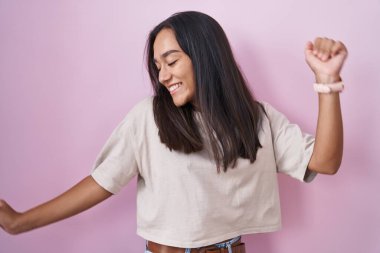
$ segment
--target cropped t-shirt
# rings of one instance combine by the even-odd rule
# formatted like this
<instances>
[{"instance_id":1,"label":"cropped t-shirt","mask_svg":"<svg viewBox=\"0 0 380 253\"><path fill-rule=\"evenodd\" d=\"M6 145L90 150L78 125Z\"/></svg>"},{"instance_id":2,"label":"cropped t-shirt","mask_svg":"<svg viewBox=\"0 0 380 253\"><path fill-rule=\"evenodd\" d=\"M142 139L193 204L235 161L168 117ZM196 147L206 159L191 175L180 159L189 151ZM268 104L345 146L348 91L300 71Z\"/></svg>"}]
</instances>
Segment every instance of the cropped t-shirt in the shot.
<instances>
[{"instance_id":1,"label":"cropped t-shirt","mask_svg":"<svg viewBox=\"0 0 380 253\"><path fill-rule=\"evenodd\" d=\"M262 148L258 149L256 161L252 163L247 159L238 158L235 168L218 173L209 146L205 145L203 150L189 154L170 150L165 144L161 143L153 112L153 98L149 97L138 103L127 115L113 132L97 157L91 175L98 184L108 191L114 194L118 193L133 177L137 176L137 234L144 238L161 244L185 248L194 248L213 244L240 235L275 231L281 227L281 219L277 173L283 173L302 181L311 181L316 174L310 173L304 178L314 145L314 137L303 133L298 126L289 122L284 115L280 113L267 103L263 103L267 116L263 116L262 129L259 133L259 138Z\"/></svg>"}]
</instances>

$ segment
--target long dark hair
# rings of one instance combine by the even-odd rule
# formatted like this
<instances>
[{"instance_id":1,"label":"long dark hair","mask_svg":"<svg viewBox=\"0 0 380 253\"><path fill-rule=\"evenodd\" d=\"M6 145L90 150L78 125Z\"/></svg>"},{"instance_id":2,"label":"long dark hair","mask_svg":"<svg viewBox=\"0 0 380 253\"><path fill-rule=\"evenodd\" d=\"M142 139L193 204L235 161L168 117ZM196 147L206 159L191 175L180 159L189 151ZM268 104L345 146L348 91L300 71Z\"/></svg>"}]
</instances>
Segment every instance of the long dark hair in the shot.
<instances>
[{"instance_id":1,"label":"long dark hair","mask_svg":"<svg viewBox=\"0 0 380 253\"><path fill-rule=\"evenodd\" d=\"M176 107L169 92L158 80L158 70L154 61L153 45L157 35L163 28L169 28L174 32L179 45L192 61L195 76L196 92L194 100L197 104L213 154L218 170L222 167L225 172L229 166L234 167L238 157L247 158L252 164L256 159L257 150L261 147L258 137L264 110L261 104L254 99L246 85L246 81L236 63L228 40L221 26L211 17L203 13L192 11L175 13L155 27L150 33L146 44L147 65L154 92L153 106L155 121L158 127L160 140L171 150L175 150L190 153L202 150L204 141L195 122L193 105L189 103L180 107Z\"/></svg>"}]
</instances>

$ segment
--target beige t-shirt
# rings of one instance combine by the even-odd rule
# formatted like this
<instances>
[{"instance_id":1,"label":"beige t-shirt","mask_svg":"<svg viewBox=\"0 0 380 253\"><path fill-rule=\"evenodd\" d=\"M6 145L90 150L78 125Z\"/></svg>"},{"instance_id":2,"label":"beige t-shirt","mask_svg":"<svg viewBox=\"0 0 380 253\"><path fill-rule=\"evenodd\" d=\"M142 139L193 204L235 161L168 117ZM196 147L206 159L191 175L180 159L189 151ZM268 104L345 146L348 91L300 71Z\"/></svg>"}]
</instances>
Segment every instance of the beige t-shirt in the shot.
<instances>
[{"instance_id":1,"label":"beige t-shirt","mask_svg":"<svg viewBox=\"0 0 380 253\"><path fill-rule=\"evenodd\" d=\"M113 132L96 160L92 173L93 179L108 191L115 194L121 190L134 176L138 175L137 206L137 234L148 240L167 245L186 248L195 248L219 242L239 235L275 231L281 227L281 218L277 176L277 172L285 173L299 180L303 180L314 147L314 137L303 133L298 126L290 123L284 116L268 104L264 103L268 117L263 118L263 128L258 137L263 147L258 150L256 161L252 164L246 159L238 159L236 167L218 174L215 163L206 145L202 151L188 154L169 150L160 140L154 118L152 106L153 99L150 97L137 104ZM316 173L312 173L305 181L311 181Z\"/></svg>"}]
</instances>

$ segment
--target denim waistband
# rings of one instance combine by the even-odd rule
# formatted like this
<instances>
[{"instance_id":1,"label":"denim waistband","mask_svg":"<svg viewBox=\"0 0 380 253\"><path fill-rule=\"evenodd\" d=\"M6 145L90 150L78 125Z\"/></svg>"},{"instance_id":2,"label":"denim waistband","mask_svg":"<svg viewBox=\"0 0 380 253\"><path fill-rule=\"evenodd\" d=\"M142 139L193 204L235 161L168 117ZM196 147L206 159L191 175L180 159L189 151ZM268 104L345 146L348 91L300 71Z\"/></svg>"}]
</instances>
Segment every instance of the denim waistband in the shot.
<instances>
[{"instance_id":1,"label":"denim waistband","mask_svg":"<svg viewBox=\"0 0 380 253\"><path fill-rule=\"evenodd\" d=\"M232 253L232 250L231 245L235 243L236 242L241 239L241 236L236 236L238 237L233 238L230 240L226 242L220 243L215 244L216 247L219 248L228 248L228 253Z\"/></svg>"},{"instance_id":2,"label":"denim waistband","mask_svg":"<svg viewBox=\"0 0 380 253\"><path fill-rule=\"evenodd\" d=\"M225 242L213 244L215 247L220 248L226 248L228 249L228 253L232 253L232 244L233 244L242 238L240 237L242 236L238 236L236 237L231 239ZM191 253L191 248L185 248L185 252L183 253ZM145 252L146 253L152 253L146 249ZM147 244L147 241L146 242Z\"/></svg>"}]
</instances>

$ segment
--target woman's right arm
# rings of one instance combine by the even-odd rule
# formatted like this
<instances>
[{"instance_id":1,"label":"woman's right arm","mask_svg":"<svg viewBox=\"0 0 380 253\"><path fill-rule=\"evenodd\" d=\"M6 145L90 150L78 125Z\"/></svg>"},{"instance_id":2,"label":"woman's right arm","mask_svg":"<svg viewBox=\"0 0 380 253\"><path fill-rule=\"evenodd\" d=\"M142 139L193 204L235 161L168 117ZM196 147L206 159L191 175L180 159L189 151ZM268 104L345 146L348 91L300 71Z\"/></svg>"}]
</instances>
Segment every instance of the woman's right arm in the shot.
<instances>
[{"instance_id":1,"label":"woman's right arm","mask_svg":"<svg viewBox=\"0 0 380 253\"><path fill-rule=\"evenodd\" d=\"M17 212L10 207L5 201L0 200L0 226L7 232L11 234L17 234L47 225L72 216L86 210L99 203L111 196L112 194L100 186L91 176L88 176L81 181L66 192L47 202L22 213Z\"/></svg>"}]
</instances>

